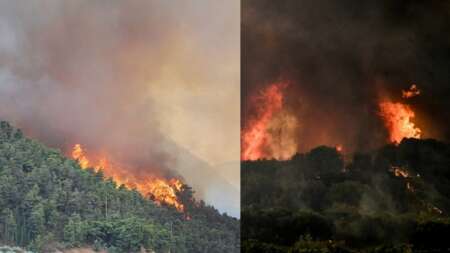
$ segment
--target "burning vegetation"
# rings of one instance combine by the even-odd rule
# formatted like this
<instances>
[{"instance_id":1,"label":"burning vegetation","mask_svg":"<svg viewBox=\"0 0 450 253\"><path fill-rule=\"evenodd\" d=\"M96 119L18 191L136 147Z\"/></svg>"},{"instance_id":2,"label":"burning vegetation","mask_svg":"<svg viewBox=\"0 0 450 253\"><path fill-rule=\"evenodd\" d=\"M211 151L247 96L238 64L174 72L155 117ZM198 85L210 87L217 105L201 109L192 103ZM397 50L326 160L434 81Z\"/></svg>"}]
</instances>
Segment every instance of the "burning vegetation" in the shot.
<instances>
[{"instance_id":1,"label":"burning vegetation","mask_svg":"<svg viewBox=\"0 0 450 253\"><path fill-rule=\"evenodd\" d=\"M395 176L400 177L406 178L410 177L408 172L404 169L400 167L394 166L392 166L392 170L393 170Z\"/></svg>"},{"instance_id":2,"label":"burning vegetation","mask_svg":"<svg viewBox=\"0 0 450 253\"><path fill-rule=\"evenodd\" d=\"M243 161L242 166L242 225L243 245L246 250L257 248L261 250L268 246L291 248L300 247L316 247L329 250L323 252L378 252L368 250L377 247L393 247L391 245L409 245L406 249L424 250L430 248L447 249L448 244L443 238L450 230L448 213L450 212L450 188L447 182L450 145L433 140L404 139L397 145L388 144L372 152L352 154L347 163L335 147L318 147L306 153L301 153L286 161Z\"/></svg>"},{"instance_id":3,"label":"burning vegetation","mask_svg":"<svg viewBox=\"0 0 450 253\"><path fill-rule=\"evenodd\" d=\"M397 103L386 101L379 104L380 112L379 112L384 122L384 124L389 134L389 140L393 143L398 144L404 138L421 138L421 129L415 126L412 120L415 116L414 111L408 105L397 102Z\"/></svg>"},{"instance_id":4,"label":"burning vegetation","mask_svg":"<svg viewBox=\"0 0 450 253\"><path fill-rule=\"evenodd\" d=\"M297 147L289 159L279 159L269 151L254 157L242 156L241 181L243 252L449 252L450 217L449 128L450 109L448 71L450 64L448 51L450 41L442 36L443 32L450 33L449 3L441 1L316 1L288 0L281 3L269 0L243 1L242 12L242 93L242 134L247 133L264 107L254 99L270 87L275 80L289 80L289 85L281 93L283 100L282 107L271 117L287 111L298 123L292 136ZM266 126L264 133L271 136ZM266 146L283 146L272 143Z\"/></svg>"},{"instance_id":5,"label":"burning vegetation","mask_svg":"<svg viewBox=\"0 0 450 253\"><path fill-rule=\"evenodd\" d=\"M285 104L285 96L288 91L288 87L287 83L273 83L259 91L256 95L250 97L247 110L251 112L243 116L244 125L241 135L242 150L241 153L241 160L275 159L278 160L285 160L291 158L295 153L299 152L298 147L297 132L299 129L299 119L294 109L289 108L289 104ZM412 108L407 104L399 102L394 102L382 99L378 106L378 114L372 115L382 121L384 127L383 131L388 132L388 138L387 142L398 144L405 138L415 138L420 139L422 135L422 130L414 124L415 113ZM402 91L403 97L409 98L420 94L420 91L414 83L408 91ZM343 145L339 143L335 148L340 152L344 152ZM325 143L324 144L330 145L333 143ZM315 126L319 128L322 126Z\"/></svg>"},{"instance_id":6,"label":"burning vegetation","mask_svg":"<svg viewBox=\"0 0 450 253\"><path fill-rule=\"evenodd\" d=\"M255 112L246 119L245 124L241 134L241 145L242 149L241 154L241 160L275 159L282 160L290 158L297 150L297 145L295 137L295 133L298 123L296 117L283 108L285 88L289 87L287 83L279 82L270 85L255 96L251 98L251 108Z\"/></svg>"},{"instance_id":7,"label":"burning vegetation","mask_svg":"<svg viewBox=\"0 0 450 253\"><path fill-rule=\"evenodd\" d=\"M405 98L411 98L420 95L421 91L418 88L416 84L412 84L408 90L402 90L402 97Z\"/></svg>"},{"instance_id":8,"label":"burning vegetation","mask_svg":"<svg viewBox=\"0 0 450 253\"><path fill-rule=\"evenodd\" d=\"M121 171L122 167L110 165L111 157L86 151L82 145L77 145L64 156L60 151L48 147L36 140L25 137L22 131L13 127L6 122L0 120L0 242L11 245L19 245L34 252L67 252L82 247L91 247L102 252L184 252L193 253L204 252L204 249L221 249L214 252L239 252L239 221L226 215L222 215L213 207L194 199L192 189L178 180L153 176L141 177ZM66 157L78 159L78 163ZM156 200L164 206L155 205Z\"/></svg>"},{"instance_id":9,"label":"burning vegetation","mask_svg":"<svg viewBox=\"0 0 450 253\"><path fill-rule=\"evenodd\" d=\"M409 172L404 168L396 166L392 166L392 171L396 177L399 177L404 178L407 190L411 192L413 192L415 191L413 186L412 185L411 178L412 178Z\"/></svg>"},{"instance_id":10,"label":"burning vegetation","mask_svg":"<svg viewBox=\"0 0 450 253\"><path fill-rule=\"evenodd\" d=\"M80 144L75 144L71 153L71 158L77 161L82 169L92 168L96 171L102 171L107 178L110 178L119 185L123 185L129 189L135 189L143 195L143 196L148 197L160 205L164 204L175 207L178 211L183 212L184 210L184 206L178 198L178 194L183 191L184 185L181 180L175 178L167 179L160 177L149 175L139 177L125 172L126 170L113 166L106 157L97 157L88 155Z\"/></svg>"},{"instance_id":11,"label":"burning vegetation","mask_svg":"<svg viewBox=\"0 0 450 253\"><path fill-rule=\"evenodd\" d=\"M392 143L398 144L404 138L415 138L420 139L422 130L414 125L413 118L415 117L415 113L409 105L398 102L384 101L379 104L379 113L383 120L385 126L389 133L389 138ZM402 98L410 98L416 96L420 94L420 90L418 89L416 84L414 84L406 91L402 90Z\"/></svg>"}]
</instances>

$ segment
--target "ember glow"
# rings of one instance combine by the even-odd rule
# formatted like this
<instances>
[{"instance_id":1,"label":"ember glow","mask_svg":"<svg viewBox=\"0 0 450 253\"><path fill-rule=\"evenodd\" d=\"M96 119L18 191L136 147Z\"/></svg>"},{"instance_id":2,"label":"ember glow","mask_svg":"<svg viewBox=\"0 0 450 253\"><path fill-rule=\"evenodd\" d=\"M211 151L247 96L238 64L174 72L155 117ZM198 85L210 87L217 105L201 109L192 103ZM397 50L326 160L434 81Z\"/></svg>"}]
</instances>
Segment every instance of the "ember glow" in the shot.
<instances>
[{"instance_id":1,"label":"ember glow","mask_svg":"<svg viewBox=\"0 0 450 253\"><path fill-rule=\"evenodd\" d=\"M119 185L123 185L129 189L135 189L143 195L153 200L160 205L163 204L169 205L175 207L178 211L183 212L184 210L184 205L178 200L178 193L183 191L184 184L177 178L166 179L152 175L146 176L142 176L139 178L128 174L125 169L121 169L120 167L116 167L109 163L107 157L90 155L88 156L83 148L80 144L75 144L72 150L71 158L77 161L82 169L92 168L96 171L101 170L107 178L111 178Z\"/></svg>"},{"instance_id":2,"label":"ember glow","mask_svg":"<svg viewBox=\"0 0 450 253\"><path fill-rule=\"evenodd\" d=\"M390 101L384 101L379 104L379 113L383 120L385 126L389 132L389 138L391 142L396 144L400 143L403 138L421 138L421 129L415 126L412 120L415 116L415 114L411 108L407 104L388 102Z\"/></svg>"},{"instance_id":3,"label":"ember glow","mask_svg":"<svg viewBox=\"0 0 450 253\"><path fill-rule=\"evenodd\" d=\"M393 166L394 175L397 177L409 178L407 177L409 177L409 173L404 169L399 167Z\"/></svg>"},{"instance_id":4,"label":"ember glow","mask_svg":"<svg viewBox=\"0 0 450 253\"><path fill-rule=\"evenodd\" d=\"M410 88L408 89L410 90L402 90L402 97L405 98L409 98L419 95L421 92L418 88L416 84L412 84Z\"/></svg>"},{"instance_id":5,"label":"ember glow","mask_svg":"<svg viewBox=\"0 0 450 253\"><path fill-rule=\"evenodd\" d=\"M297 119L292 115L283 109L284 91L287 87L287 83L274 83L263 90L256 96L252 98L251 105L256 113L248 118L245 123L241 139L242 144L241 159L244 160L270 159L289 159L296 151L296 145L295 140L292 135L294 134L297 123Z\"/></svg>"},{"instance_id":6,"label":"ember glow","mask_svg":"<svg viewBox=\"0 0 450 253\"><path fill-rule=\"evenodd\" d=\"M392 166L391 170L396 177L400 177L405 179L406 183L406 187L409 192L415 192L415 190L411 182L411 178L412 178L407 170L401 167L396 166Z\"/></svg>"}]
</instances>

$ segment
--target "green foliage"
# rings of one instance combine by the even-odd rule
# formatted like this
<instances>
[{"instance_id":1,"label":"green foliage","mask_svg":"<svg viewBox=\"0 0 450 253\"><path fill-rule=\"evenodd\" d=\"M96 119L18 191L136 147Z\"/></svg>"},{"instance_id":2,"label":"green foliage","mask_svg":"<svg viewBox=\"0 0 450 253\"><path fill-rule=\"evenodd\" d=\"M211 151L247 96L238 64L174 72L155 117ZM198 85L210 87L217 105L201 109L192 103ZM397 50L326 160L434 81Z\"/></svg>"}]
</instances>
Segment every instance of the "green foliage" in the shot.
<instances>
[{"instance_id":1,"label":"green foliage","mask_svg":"<svg viewBox=\"0 0 450 253\"><path fill-rule=\"evenodd\" d=\"M329 198L329 202L336 203L342 203L353 206L358 206L364 192L364 185L358 182L350 181L344 181L346 182L339 183L332 185L328 193L327 197Z\"/></svg>"},{"instance_id":2,"label":"green foliage","mask_svg":"<svg viewBox=\"0 0 450 253\"><path fill-rule=\"evenodd\" d=\"M105 178L101 172L81 169L76 161L65 158L59 151L48 148L36 141L25 138L20 130L15 129L6 122L0 121L0 243L25 247L37 252L50 252L58 249L82 247L86 246L98 249L106 249L110 252L138 252L142 248L158 252L238 252L240 247L239 223L237 219L219 213L216 209L201 202L194 202L192 188L187 186L180 195L191 219L186 220L186 214L180 213L171 207L157 205L152 201L145 198L135 191L128 190Z\"/></svg>"},{"instance_id":3,"label":"green foliage","mask_svg":"<svg viewBox=\"0 0 450 253\"><path fill-rule=\"evenodd\" d=\"M262 210L246 209L248 208L242 210L242 216L246 218L243 222L242 225L243 238L257 238L262 241L282 245L291 245L302 235L309 235L316 239L328 239L333 233L334 229L334 225L322 216L315 213L305 211L297 212L286 209L278 208L270 208Z\"/></svg>"},{"instance_id":4,"label":"green foliage","mask_svg":"<svg viewBox=\"0 0 450 253\"><path fill-rule=\"evenodd\" d=\"M330 249L330 242L321 241L315 240L308 234L304 236L301 236L299 240L295 243L293 247L290 248L288 252L291 253L328 253L332 252Z\"/></svg>"},{"instance_id":5,"label":"green foliage","mask_svg":"<svg viewBox=\"0 0 450 253\"><path fill-rule=\"evenodd\" d=\"M373 249L369 250L369 253L413 253L413 249L412 249L411 245L404 244L400 244L398 245L385 245L379 246Z\"/></svg>"},{"instance_id":6,"label":"green foliage","mask_svg":"<svg viewBox=\"0 0 450 253\"><path fill-rule=\"evenodd\" d=\"M17 247L4 246L0 246L0 252L3 253L34 253L30 251L25 251L24 249Z\"/></svg>"},{"instance_id":7,"label":"green foliage","mask_svg":"<svg viewBox=\"0 0 450 253\"><path fill-rule=\"evenodd\" d=\"M243 253L283 253L287 252L288 248L268 243L261 242L253 239L249 240L244 240L243 243Z\"/></svg>"},{"instance_id":8,"label":"green foliage","mask_svg":"<svg viewBox=\"0 0 450 253\"><path fill-rule=\"evenodd\" d=\"M415 251L425 252L446 252L450 247L450 241L446 239L450 233L449 227L450 199L450 145L433 140L404 139L399 145L388 145L370 153L355 153L352 159L345 159L333 148L324 146L316 148L305 154L297 154L289 161L246 161L242 163L242 232L244 253L247 249L270 248L289 248L290 252L409 252ZM407 178L395 175L394 168L401 168L410 174ZM336 241L343 242L336 245Z\"/></svg>"}]
</instances>

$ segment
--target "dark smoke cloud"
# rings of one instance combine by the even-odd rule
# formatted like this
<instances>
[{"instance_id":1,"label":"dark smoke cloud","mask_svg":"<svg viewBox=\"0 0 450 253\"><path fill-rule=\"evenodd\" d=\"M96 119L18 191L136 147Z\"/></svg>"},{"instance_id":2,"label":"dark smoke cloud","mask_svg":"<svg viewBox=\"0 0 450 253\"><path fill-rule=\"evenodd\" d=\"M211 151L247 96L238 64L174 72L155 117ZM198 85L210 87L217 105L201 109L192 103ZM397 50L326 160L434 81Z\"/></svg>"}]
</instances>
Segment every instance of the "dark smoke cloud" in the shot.
<instances>
[{"instance_id":1,"label":"dark smoke cloud","mask_svg":"<svg viewBox=\"0 0 450 253\"><path fill-rule=\"evenodd\" d=\"M235 149L231 142L211 143L222 139L207 136L219 132L215 119L208 117L217 106L233 99L239 99L238 74L231 63L234 58L238 59L238 45L234 51L234 44L239 45L238 21L230 22L231 18L239 15L239 6L236 2L216 3L174 1L92 1L88 0L76 1L0 1L0 119L11 121L29 135L66 152L76 143L81 143L87 150L105 152L136 170L129 173L136 174L151 172L165 176L182 175L200 196L208 198L208 191L215 186L228 188L223 198L209 198L206 202L232 201L234 214L238 212L239 198L234 189L211 168L217 164L209 164L201 160L220 163L216 150L227 153L227 148ZM237 102L227 111L214 112L227 120L221 125L238 124L230 119L239 118L239 106ZM194 129L203 133L199 137L186 122L201 122ZM224 82L234 82L214 95L206 96L222 87ZM212 145L223 146L203 153L201 148ZM238 127L236 126L236 150L238 150ZM188 136L193 140L183 140L181 136ZM219 15L211 17L211 13L220 11ZM229 151L236 153L235 158L239 159L238 151ZM198 96L197 91L206 92ZM222 34L230 35L223 39Z\"/></svg>"},{"instance_id":2,"label":"dark smoke cloud","mask_svg":"<svg viewBox=\"0 0 450 253\"><path fill-rule=\"evenodd\" d=\"M415 123L424 131L422 136L450 140L449 118L450 74L450 3L446 1L360 1L353 0L335 1L328 0L310 1L303 0L296 1L244 0L242 6L242 77L243 121L253 113L248 105L249 97L266 85L278 80L286 80L291 83L286 100L287 107L297 115L300 124L298 141L300 150L304 151L321 144L333 145L342 144L347 151L372 149L385 142L387 133L376 114L378 102L381 96L410 104L416 113ZM408 87L415 82L422 91L421 95L407 101L401 100L401 90Z\"/></svg>"}]
</instances>

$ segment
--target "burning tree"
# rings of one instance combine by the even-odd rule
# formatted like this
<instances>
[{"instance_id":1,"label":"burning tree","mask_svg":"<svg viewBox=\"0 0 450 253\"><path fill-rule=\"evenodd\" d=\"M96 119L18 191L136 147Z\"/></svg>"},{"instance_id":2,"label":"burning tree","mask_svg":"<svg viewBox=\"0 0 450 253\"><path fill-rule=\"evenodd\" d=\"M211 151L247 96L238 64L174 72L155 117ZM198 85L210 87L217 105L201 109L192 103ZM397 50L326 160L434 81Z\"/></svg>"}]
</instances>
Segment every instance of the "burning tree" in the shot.
<instances>
[{"instance_id":1,"label":"burning tree","mask_svg":"<svg viewBox=\"0 0 450 253\"><path fill-rule=\"evenodd\" d=\"M141 193L142 195L150 198L159 204L163 204L175 207L178 211L183 212L184 210L184 204L179 199L180 193L184 191L185 185L180 179L174 178L167 179L153 175L145 175L137 178L135 175L131 175L121 168L113 166L106 157L96 157L96 159L89 159L88 156L80 144L75 144L71 153L71 158L77 161L82 169L92 168L96 171L102 171L106 177L110 178L119 185L123 185L129 189L135 189Z\"/></svg>"},{"instance_id":2,"label":"burning tree","mask_svg":"<svg viewBox=\"0 0 450 253\"><path fill-rule=\"evenodd\" d=\"M295 133L297 125L297 119L287 111L283 110L284 92L288 85L287 83L282 82L271 84L251 99L251 106L255 114L243 118L244 122L244 127L241 136L241 144L242 148L241 155L241 160L273 159L287 159L296 153L297 146L295 138Z\"/></svg>"},{"instance_id":3,"label":"burning tree","mask_svg":"<svg viewBox=\"0 0 450 253\"><path fill-rule=\"evenodd\" d=\"M125 185L119 186L117 180L121 179L130 184L136 178L123 176L120 170L106 162L109 158L86 152L81 145L76 145L72 152L78 161L66 157L58 151L47 147L37 141L24 137L21 131L12 127L7 123L0 120L0 242L12 245L20 245L35 252L47 252L64 251L72 248L93 247L110 252L141 252L142 250L160 252L202 252L206 248L220 248L219 252L239 252L239 221L226 215L221 215L216 209L201 202L195 202L190 187L180 181L156 177L146 178L142 181L135 181L143 187L140 191L149 193L150 197L130 189Z\"/></svg>"}]
</instances>

